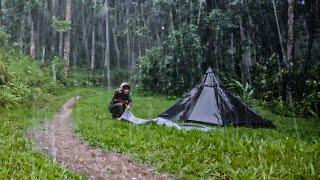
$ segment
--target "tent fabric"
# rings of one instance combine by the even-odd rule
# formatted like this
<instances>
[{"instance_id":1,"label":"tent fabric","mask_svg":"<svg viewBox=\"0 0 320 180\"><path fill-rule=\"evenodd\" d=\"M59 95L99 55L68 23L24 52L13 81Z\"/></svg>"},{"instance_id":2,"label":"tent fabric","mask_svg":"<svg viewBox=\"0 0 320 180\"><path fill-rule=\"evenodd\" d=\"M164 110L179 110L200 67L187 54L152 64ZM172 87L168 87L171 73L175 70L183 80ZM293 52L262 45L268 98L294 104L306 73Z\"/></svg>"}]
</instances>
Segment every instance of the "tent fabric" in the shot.
<instances>
[{"instance_id":1,"label":"tent fabric","mask_svg":"<svg viewBox=\"0 0 320 180\"><path fill-rule=\"evenodd\" d=\"M154 120L148 120L135 117L131 111L129 110L125 110L125 111L120 118L122 121L126 121L136 125L140 125L155 124L171 128L175 128L179 130L191 130L208 131L212 130L212 128L191 124L180 124L161 118L157 118Z\"/></svg>"},{"instance_id":2,"label":"tent fabric","mask_svg":"<svg viewBox=\"0 0 320 180\"><path fill-rule=\"evenodd\" d=\"M225 89L224 88L220 80L213 72L211 68L209 68L197 86L194 88L187 94L183 97L175 104L157 117L159 117L175 122L182 120L186 121L190 121L209 124L220 125L246 126L253 127L263 127L274 128L275 126L273 123L262 117L251 109L251 108Z\"/></svg>"},{"instance_id":3,"label":"tent fabric","mask_svg":"<svg viewBox=\"0 0 320 180\"><path fill-rule=\"evenodd\" d=\"M135 117L131 112L131 111L126 109L125 111L120 118L122 120L130 122L137 125L148 124L154 123L153 122L152 120L148 120Z\"/></svg>"},{"instance_id":4,"label":"tent fabric","mask_svg":"<svg viewBox=\"0 0 320 180\"><path fill-rule=\"evenodd\" d=\"M183 124L176 123L166 119L159 117L157 117L155 121L156 124L159 125L171 128L175 128L179 130L187 130L185 131L193 130L197 130L201 131L206 132L213 130L214 129L209 127L197 125L195 124L191 124L187 123Z\"/></svg>"}]
</instances>

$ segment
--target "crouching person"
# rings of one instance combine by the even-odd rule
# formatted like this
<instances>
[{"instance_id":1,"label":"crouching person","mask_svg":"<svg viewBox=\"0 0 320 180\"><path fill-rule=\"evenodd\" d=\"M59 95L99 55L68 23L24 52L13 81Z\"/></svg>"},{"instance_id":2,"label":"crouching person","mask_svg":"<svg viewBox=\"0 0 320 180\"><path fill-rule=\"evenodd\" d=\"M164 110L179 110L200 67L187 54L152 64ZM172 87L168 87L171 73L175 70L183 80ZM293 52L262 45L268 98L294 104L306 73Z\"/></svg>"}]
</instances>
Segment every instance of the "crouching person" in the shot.
<instances>
[{"instance_id":1,"label":"crouching person","mask_svg":"<svg viewBox=\"0 0 320 180\"><path fill-rule=\"evenodd\" d=\"M118 118L122 117L121 116L124 112L126 108L129 109L130 109L132 104L132 100L130 96L130 86L129 84L124 82L120 86L115 92L113 97L108 107L110 113L112 113L112 117L113 119Z\"/></svg>"}]
</instances>

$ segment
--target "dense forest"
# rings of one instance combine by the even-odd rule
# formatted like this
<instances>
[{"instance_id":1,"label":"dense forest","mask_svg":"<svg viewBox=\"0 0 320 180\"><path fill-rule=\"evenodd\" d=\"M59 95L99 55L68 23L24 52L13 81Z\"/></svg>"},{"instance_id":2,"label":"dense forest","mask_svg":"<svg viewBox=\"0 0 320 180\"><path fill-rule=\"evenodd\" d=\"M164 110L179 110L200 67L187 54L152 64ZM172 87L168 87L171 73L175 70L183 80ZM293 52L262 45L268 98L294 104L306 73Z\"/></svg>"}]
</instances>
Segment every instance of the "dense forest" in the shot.
<instances>
[{"instance_id":1,"label":"dense forest","mask_svg":"<svg viewBox=\"0 0 320 180\"><path fill-rule=\"evenodd\" d=\"M128 79L138 87L150 92L173 95L181 95L194 86L207 68L211 66L228 88L232 89L243 98L256 98L265 102L276 110L280 107L289 107L283 111L292 112L301 115L315 115L319 113L320 99L320 0L265 0L261 1L247 0L105 0L88 0L84 1L60 0L0 0L0 8L1 44L7 43L22 53L28 54L43 67L49 68L52 80L66 84L64 79L80 71L89 75L95 74L97 78L91 78L93 84L103 84L109 87L116 86L122 79Z\"/></svg>"}]
</instances>

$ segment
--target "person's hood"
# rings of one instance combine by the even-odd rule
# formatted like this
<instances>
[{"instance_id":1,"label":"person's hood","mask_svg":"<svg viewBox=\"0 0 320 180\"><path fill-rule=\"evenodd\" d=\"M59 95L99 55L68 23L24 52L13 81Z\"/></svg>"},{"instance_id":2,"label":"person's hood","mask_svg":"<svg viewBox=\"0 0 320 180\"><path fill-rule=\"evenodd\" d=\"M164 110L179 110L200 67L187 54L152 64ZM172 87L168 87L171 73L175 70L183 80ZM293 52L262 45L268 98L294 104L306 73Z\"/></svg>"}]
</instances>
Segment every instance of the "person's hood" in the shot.
<instances>
[{"instance_id":1,"label":"person's hood","mask_svg":"<svg viewBox=\"0 0 320 180\"><path fill-rule=\"evenodd\" d=\"M120 89L122 89L123 90L125 86L129 87L129 89L131 89L130 85L128 84L130 83L124 82L120 85Z\"/></svg>"},{"instance_id":2,"label":"person's hood","mask_svg":"<svg viewBox=\"0 0 320 180\"><path fill-rule=\"evenodd\" d=\"M124 84L123 82L117 90L118 92L124 95L124 87L127 86L129 87L129 91L130 90L128 95L129 95L131 90L130 91L131 88L129 84L129 83L124 82Z\"/></svg>"}]
</instances>

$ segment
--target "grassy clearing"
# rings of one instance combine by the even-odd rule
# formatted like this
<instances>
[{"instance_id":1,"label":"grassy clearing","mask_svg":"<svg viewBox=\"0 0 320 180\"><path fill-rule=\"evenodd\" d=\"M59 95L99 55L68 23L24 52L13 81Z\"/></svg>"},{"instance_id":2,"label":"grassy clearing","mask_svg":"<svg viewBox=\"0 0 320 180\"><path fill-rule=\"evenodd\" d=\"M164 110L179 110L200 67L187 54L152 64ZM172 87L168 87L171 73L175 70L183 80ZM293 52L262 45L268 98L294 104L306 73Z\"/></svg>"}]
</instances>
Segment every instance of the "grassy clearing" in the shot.
<instances>
[{"instance_id":1,"label":"grassy clearing","mask_svg":"<svg viewBox=\"0 0 320 180\"><path fill-rule=\"evenodd\" d=\"M77 90L65 94L65 95L57 97L51 96L46 98L48 101L42 101L36 100L31 107L21 106L9 109L0 108L0 120L1 124L0 129L0 179L83 179L83 177L72 173L65 167L63 167L49 160L45 157L34 150L30 141L25 136L26 130L39 123L50 119L53 115L63 104L67 99L77 94L87 94L86 90Z\"/></svg>"},{"instance_id":2,"label":"grassy clearing","mask_svg":"<svg viewBox=\"0 0 320 180\"><path fill-rule=\"evenodd\" d=\"M76 108L74 115L74 119L77 130L84 138L93 144L108 149L128 153L136 159L140 161L150 163L155 165L159 171L163 171L189 178L196 177L208 178L213 177L223 178L228 177L232 179L280 178L293 179L299 178L314 179L320 178L320 163L318 159L320 156L320 141L319 123L315 120L284 118L274 115L260 108L257 109L266 117L272 120L279 127L276 129L266 129L234 128L230 127L224 128L217 127L215 131L207 133L195 131L186 132L154 125L138 126L113 120L107 110L107 103L112 97L112 91L108 91L94 90L95 96L85 97L80 101ZM175 102L164 97L145 97L133 95L133 112L137 117L146 118L153 118Z\"/></svg>"}]
</instances>

